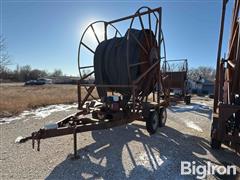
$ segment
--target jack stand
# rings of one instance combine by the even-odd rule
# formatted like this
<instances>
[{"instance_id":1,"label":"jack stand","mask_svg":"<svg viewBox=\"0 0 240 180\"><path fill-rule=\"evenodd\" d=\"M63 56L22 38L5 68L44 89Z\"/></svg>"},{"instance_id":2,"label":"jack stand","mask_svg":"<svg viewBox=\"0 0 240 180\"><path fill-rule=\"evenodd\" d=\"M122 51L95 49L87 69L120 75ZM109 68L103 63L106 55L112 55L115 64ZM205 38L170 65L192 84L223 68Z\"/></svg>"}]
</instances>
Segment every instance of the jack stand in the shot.
<instances>
[{"instance_id":1,"label":"jack stand","mask_svg":"<svg viewBox=\"0 0 240 180\"><path fill-rule=\"evenodd\" d=\"M80 158L77 154L77 136L76 129L74 129L73 137L74 143L74 153L72 158L70 159L75 160L76 160Z\"/></svg>"}]
</instances>

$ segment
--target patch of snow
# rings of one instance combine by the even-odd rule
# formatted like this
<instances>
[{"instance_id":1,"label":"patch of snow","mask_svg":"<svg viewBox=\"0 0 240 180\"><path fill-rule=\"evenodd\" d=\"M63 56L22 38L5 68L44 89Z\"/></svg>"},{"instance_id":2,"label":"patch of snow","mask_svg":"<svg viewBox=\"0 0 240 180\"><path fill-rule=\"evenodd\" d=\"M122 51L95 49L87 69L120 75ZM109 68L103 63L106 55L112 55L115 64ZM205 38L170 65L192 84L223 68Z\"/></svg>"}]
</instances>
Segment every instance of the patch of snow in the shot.
<instances>
[{"instance_id":1,"label":"patch of snow","mask_svg":"<svg viewBox=\"0 0 240 180\"><path fill-rule=\"evenodd\" d=\"M198 125L191 121L185 121L186 126L195 130L200 131L198 132L203 132L202 128L198 126Z\"/></svg>"},{"instance_id":2,"label":"patch of snow","mask_svg":"<svg viewBox=\"0 0 240 180\"><path fill-rule=\"evenodd\" d=\"M190 110L201 110L206 111L210 110L209 106L207 104L200 102L198 104L182 105L176 105L171 107L170 109L174 112L182 112Z\"/></svg>"},{"instance_id":3,"label":"patch of snow","mask_svg":"<svg viewBox=\"0 0 240 180\"><path fill-rule=\"evenodd\" d=\"M18 136L15 141L15 143L20 143L20 141L24 138L22 136Z\"/></svg>"},{"instance_id":4,"label":"patch of snow","mask_svg":"<svg viewBox=\"0 0 240 180\"><path fill-rule=\"evenodd\" d=\"M40 119L45 118L55 112L66 111L70 111L70 109L78 107L76 103L73 104L68 104L50 105L45 107L41 107L37 109L33 110L25 111L22 112L19 116L13 117L0 118L0 124L4 124L9 123L16 120L26 119L26 121L30 118L36 119Z\"/></svg>"},{"instance_id":5,"label":"patch of snow","mask_svg":"<svg viewBox=\"0 0 240 180\"><path fill-rule=\"evenodd\" d=\"M0 124L4 124L9 123L12 121L19 120L23 118L20 116L16 116L18 117L10 117L4 118L0 118Z\"/></svg>"},{"instance_id":6,"label":"patch of snow","mask_svg":"<svg viewBox=\"0 0 240 180\"><path fill-rule=\"evenodd\" d=\"M203 132L202 128L198 125L198 121L194 121L196 122L189 120L191 119L186 118L187 116L185 118L184 114L183 116L179 116L179 115L175 113L170 113L172 114L168 114L175 119L178 119L178 122L182 121L185 126L189 128L193 129L199 132ZM188 138L188 136L186 135L183 136L186 138Z\"/></svg>"},{"instance_id":7,"label":"patch of snow","mask_svg":"<svg viewBox=\"0 0 240 180\"><path fill-rule=\"evenodd\" d=\"M70 111L68 110L74 107L77 107L77 104L71 105L67 105L61 104L59 105L51 105L46 107L42 107L35 110L35 111L28 113L31 114L32 114L35 119L39 119L44 118L50 115L54 112L66 111Z\"/></svg>"}]
</instances>

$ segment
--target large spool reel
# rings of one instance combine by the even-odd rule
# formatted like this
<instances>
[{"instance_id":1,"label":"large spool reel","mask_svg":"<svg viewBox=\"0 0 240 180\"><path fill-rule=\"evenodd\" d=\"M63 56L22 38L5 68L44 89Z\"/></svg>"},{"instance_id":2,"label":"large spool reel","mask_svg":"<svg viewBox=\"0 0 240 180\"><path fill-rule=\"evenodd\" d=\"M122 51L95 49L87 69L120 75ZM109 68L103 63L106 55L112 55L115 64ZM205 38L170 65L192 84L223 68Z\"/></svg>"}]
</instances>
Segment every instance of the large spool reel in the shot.
<instances>
[{"instance_id":1,"label":"large spool reel","mask_svg":"<svg viewBox=\"0 0 240 180\"><path fill-rule=\"evenodd\" d=\"M156 83L159 89L161 85L157 81L160 75L160 67L161 61L166 61L166 51L164 38L161 26L161 11L157 13L150 8L145 6L143 6L136 11L135 15L132 19L129 27L128 36L127 50L129 50L130 43L132 38L139 46L143 51L145 56L148 60L147 62L142 62L139 64L133 65L135 64L130 64L129 55L127 55L129 65L128 68L129 73L129 78L132 83L134 83L133 78L131 76L132 72L131 74L132 67L137 66L142 66L140 67L146 70L143 70L142 74L148 70L149 70L150 66L154 64L156 60L160 59L160 61L159 65L156 69L152 69L151 72L157 71L158 72L148 74L148 76L146 76L139 82L134 81L136 82L135 83L139 83L138 85L140 86L140 90L136 92L137 97L142 100L145 97L156 87ZM131 28L133 30L135 21L137 21L140 26L141 30L144 32L145 42L143 43L137 40L131 32ZM152 33L150 33L149 32L150 38L146 32L146 30L151 30L149 31L154 33L152 37ZM143 16L147 16L147 20L143 21ZM145 89L145 91L142 91L143 87L149 87L149 89ZM155 38L156 43L151 43L153 38L154 40ZM151 13L146 13L149 12ZM151 18L153 17L154 19Z\"/></svg>"},{"instance_id":2,"label":"large spool reel","mask_svg":"<svg viewBox=\"0 0 240 180\"><path fill-rule=\"evenodd\" d=\"M143 98L149 94L149 90L143 92L141 87L144 86L145 81L145 88L147 83L151 83L151 89L155 86L157 82L157 78L151 75L160 76L160 63L157 69L153 69L150 71L156 71L155 73L148 73L148 75L143 78L143 80L136 82L133 78L131 73L134 67L140 66L142 70L142 74L140 76L144 74L152 64L147 64L150 62L154 63L155 60L166 60L166 55L164 39L163 34L161 28L161 12L159 14L147 7L140 7L133 16L127 19L130 19L130 24L125 36L127 36L127 49L126 53L127 59L127 68L129 81L129 85L135 84L139 86L138 91L135 92L137 97L141 96ZM118 22L114 20L109 22L101 21L97 21L89 25L84 32L81 38L79 46L78 55L78 62L80 77L82 79L87 76L92 76L94 80L93 59L87 62L82 60L81 57L82 48L84 48L95 55L95 51L97 46L93 48L90 48L89 45L84 43L84 39L85 35L88 31L92 31L93 35L98 43L110 39L114 37L122 37L119 31L113 24ZM133 42L134 40L142 51L145 60L141 60L141 62L135 64L131 64L130 61L129 48L130 50L130 42ZM139 41L131 32L136 27L133 26L138 22L138 27L135 29L139 29L144 32L145 39L144 43ZM101 33L104 34L104 39L100 40L98 37L98 32L94 31L94 25L98 24L101 23L104 25ZM108 32L109 27L115 30L114 36L109 35ZM89 73L83 75L82 70L86 69L90 69ZM98 99L100 97L95 97L92 93L90 94L94 99ZM153 37L156 43L152 43ZM146 33L150 31L154 33ZM145 22L143 19L145 15ZM152 79L154 81L148 81ZM90 90L86 88L87 91ZM146 86L150 86L149 84Z\"/></svg>"},{"instance_id":3,"label":"large spool reel","mask_svg":"<svg viewBox=\"0 0 240 180\"><path fill-rule=\"evenodd\" d=\"M95 51L97 47L97 45L101 43L101 42L114 37L122 37L121 33L119 31L116 27L111 24L108 24L108 29L110 28L115 31L114 36L112 34L111 36L109 32L106 28L105 30L106 21L96 21L88 25L88 26L84 31L80 40L78 51L78 66L80 78L81 79L83 80L89 77L90 77L95 80L95 76L93 66L94 68L93 62L93 58L91 59L87 59L87 61L84 61L81 57L83 50L83 48L91 53L93 53L92 54L94 58ZM85 44L84 41L86 39L87 33L91 34L91 32L93 37L95 37L91 40L95 39L96 43L90 47L90 45ZM99 99L99 97L90 93L90 96L94 99ZM87 93L90 90L86 87L84 87ZM98 27L98 31L96 31L94 27ZM104 33L104 37L102 39L101 37ZM83 71L87 70L87 73Z\"/></svg>"}]
</instances>

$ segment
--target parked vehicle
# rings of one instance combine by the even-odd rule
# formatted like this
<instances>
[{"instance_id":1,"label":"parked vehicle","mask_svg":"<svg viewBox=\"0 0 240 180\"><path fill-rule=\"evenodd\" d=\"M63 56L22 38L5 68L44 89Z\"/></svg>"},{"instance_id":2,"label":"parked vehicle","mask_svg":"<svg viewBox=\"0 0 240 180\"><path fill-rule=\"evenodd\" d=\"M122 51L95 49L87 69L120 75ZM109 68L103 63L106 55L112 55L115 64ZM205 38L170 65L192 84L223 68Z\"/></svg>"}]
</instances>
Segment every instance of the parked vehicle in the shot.
<instances>
[{"instance_id":1,"label":"parked vehicle","mask_svg":"<svg viewBox=\"0 0 240 180\"><path fill-rule=\"evenodd\" d=\"M25 85L41 85L48 84L52 84L52 80L50 79L42 78L40 78L36 80L30 80L25 82Z\"/></svg>"},{"instance_id":2,"label":"parked vehicle","mask_svg":"<svg viewBox=\"0 0 240 180\"><path fill-rule=\"evenodd\" d=\"M40 78L37 80L37 85L50 84L52 84L52 79Z\"/></svg>"},{"instance_id":3,"label":"parked vehicle","mask_svg":"<svg viewBox=\"0 0 240 180\"><path fill-rule=\"evenodd\" d=\"M30 81L26 81L25 84L26 85L36 85L37 81L38 80L28 80Z\"/></svg>"}]
</instances>

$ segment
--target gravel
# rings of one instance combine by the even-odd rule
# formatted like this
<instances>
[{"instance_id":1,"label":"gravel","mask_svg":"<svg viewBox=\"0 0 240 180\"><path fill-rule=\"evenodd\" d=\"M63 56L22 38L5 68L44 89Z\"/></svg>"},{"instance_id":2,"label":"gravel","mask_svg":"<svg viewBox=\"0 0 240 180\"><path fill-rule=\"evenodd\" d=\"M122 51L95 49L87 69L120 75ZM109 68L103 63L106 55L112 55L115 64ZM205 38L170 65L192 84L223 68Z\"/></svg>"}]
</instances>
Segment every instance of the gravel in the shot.
<instances>
[{"instance_id":1,"label":"gravel","mask_svg":"<svg viewBox=\"0 0 240 180\"><path fill-rule=\"evenodd\" d=\"M181 161L195 161L197 165L205 164L209 161L214 164L219 165L236 165L238 174L232 178L240 179L240 156L225 146L220 150L212 150L209 145L209 132L211 121L211 112L212 100L205 98L195 98L190 105L179 104L171 106L168 110L168 118L166 127L160 128L157 133L151 136L147 133L144 122L138 122L136 121L131 124L106 130L87 132L78 134L78 153L80 158L76 160L71 160L73 149L73 139L72 135L47 139L41 141L41 148L40 152L31 149L31 141L21 144L16 144L15 141L18 136L28 136L32 132L37 130L49 121L57 121L68 115L76 112L77 110L73 108L66 111L53 112L52 114L42 119L29 118L25 118L13 121L8 124L1 124L1 140L0 145L1 149L0 168L1 179L105 179L195 179L197 176L191 175L180 176ZM218 175L206 176L206 179L221 179L226 177Z\"/></svg>"}]
</instances>

